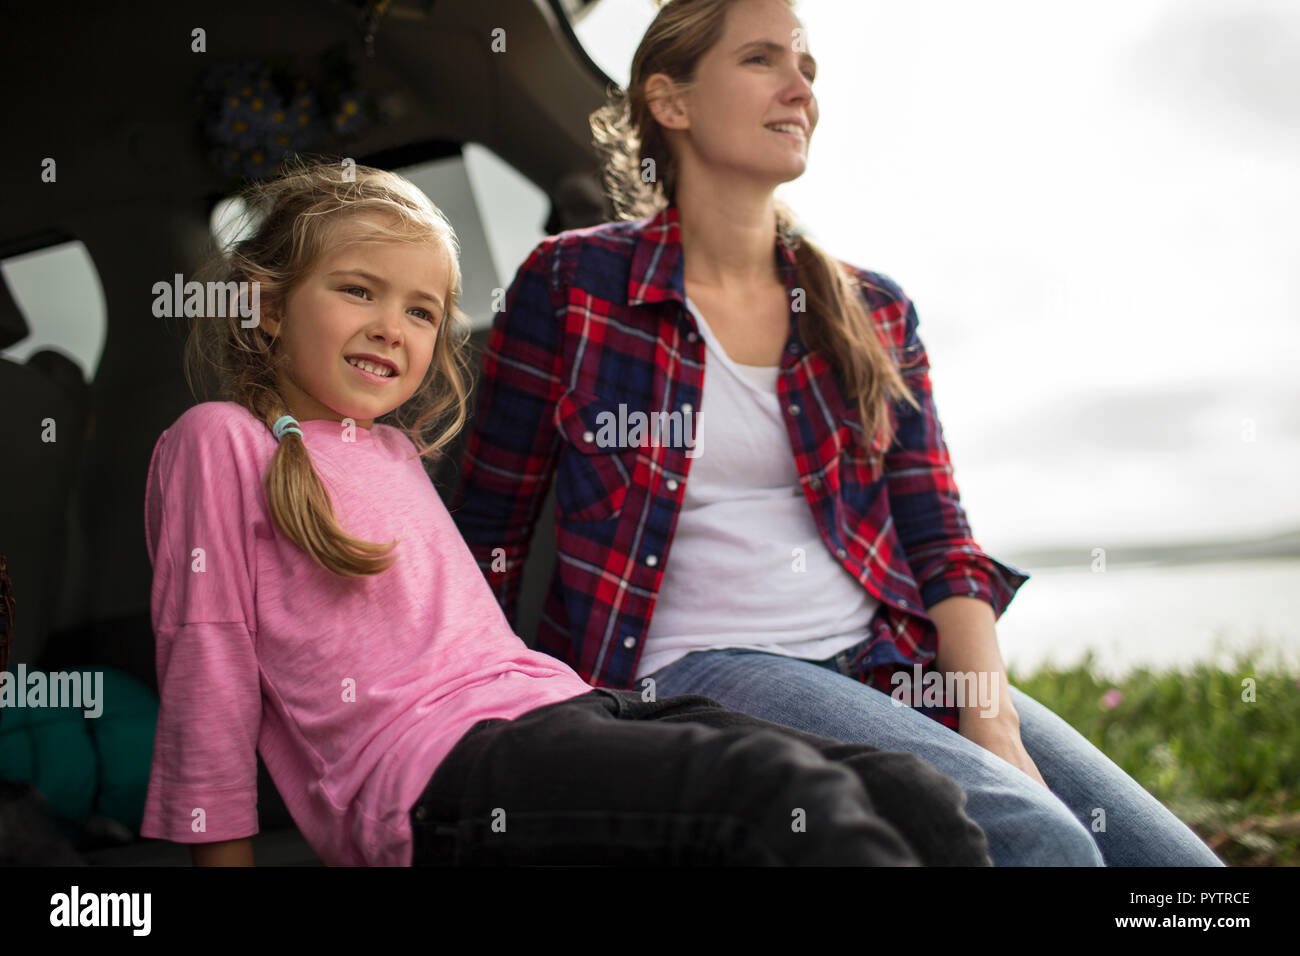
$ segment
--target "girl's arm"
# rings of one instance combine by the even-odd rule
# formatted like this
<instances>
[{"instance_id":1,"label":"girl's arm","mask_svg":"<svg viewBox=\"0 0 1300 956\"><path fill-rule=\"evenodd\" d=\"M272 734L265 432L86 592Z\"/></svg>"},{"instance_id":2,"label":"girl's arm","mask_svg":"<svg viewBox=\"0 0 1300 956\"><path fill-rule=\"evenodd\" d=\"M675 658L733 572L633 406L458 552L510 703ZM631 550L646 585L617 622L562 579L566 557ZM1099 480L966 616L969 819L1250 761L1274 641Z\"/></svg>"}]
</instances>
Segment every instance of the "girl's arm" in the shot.
<instances>
[{"instance_id":1,"label":"girl's arm","mask_svg":"<svg viewBox=\"0 0 1300 956\"><path fill-rule=\"evenodd\" d=\"M246 424L232 418L239 410L216 402L189 409L157 442L146 483L146 540L153 569L151 608L160 703L141 836L188 844L236 843L257 833L257 750L262 712L259 664L254 640L256 613L251 569L256 566L255 541L260 515L261 471L255 421L245 412Z\"/></svg>"},{"instance_id":2,"label":"girl's arm","mask_svg":"<svg viewBox=\"0 0 1300 956\"><path fill-rule=\"evenodd\" d=\"M558 439L553 413L565 389L561 378L562 334L552 276L554 263L560 251L554 240L546 240L533 250L516 275L486 345L473 426L464 453L460 482L448 508L512 627L516 624L518 591L535 524L553 478Z\"/></svg>"},{"instance_id":3,"label":"girl's arm","mask_svg":"<svg viewBox=\"0 0 1300 956\"><path fill-rule=\"evenodd\" d=\"M206 866L255 866L251 839L243 839L201 844L191 844L191 853L193 865L197 867Z\"/></svg>"}]
</instances>

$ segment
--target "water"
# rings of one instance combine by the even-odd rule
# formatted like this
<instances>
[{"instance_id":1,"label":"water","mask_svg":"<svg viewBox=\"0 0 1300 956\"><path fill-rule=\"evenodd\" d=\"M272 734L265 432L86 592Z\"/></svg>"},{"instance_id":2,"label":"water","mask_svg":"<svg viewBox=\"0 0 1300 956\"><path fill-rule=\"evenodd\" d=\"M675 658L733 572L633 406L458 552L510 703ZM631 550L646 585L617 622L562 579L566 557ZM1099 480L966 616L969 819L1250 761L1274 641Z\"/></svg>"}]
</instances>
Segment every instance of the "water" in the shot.
<instances>
[{"instance_id":1,"label":"water","mask_svg":"<svg viewBox=\"0 0 1300 956\"><path fill-rule=\"evenodd\" d=\"M1024 673L1049 663L1065 666L1078 662L1087 649L1094 651L1097 670L1116 676L1136 666L1183 669L1201 660L1228 665L1234 651L1264 650L1254 658L1264 665L1284 664L1300 670L1300 560L1252 560L1179 565L1109 565L1103 573L1084 568L1025 568L1033 575L1017 594L996 627L1005 663Z\"/></svg>"}]
</instances>

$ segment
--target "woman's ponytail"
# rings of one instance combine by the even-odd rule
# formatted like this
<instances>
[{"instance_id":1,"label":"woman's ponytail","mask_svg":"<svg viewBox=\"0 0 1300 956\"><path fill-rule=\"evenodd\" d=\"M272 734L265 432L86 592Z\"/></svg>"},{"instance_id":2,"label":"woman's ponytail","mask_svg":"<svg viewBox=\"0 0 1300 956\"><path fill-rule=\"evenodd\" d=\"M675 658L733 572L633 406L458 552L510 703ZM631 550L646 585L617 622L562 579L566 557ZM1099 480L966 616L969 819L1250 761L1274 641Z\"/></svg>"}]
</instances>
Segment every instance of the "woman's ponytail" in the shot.
<instances>
[{"instance_id":1,"label":"woman's ponytail","mask_svg":"<svg viewBox=\"0 0 1300 956\"><path fill-rule=\"evenodd\" d=\"M897 397L920 411L920 406L900 372L900 368L868 312L858 283L838 261L796 230L791 212L778 202L777 235L794 251L798 287L805 291L808 323L801 331L809 348L822 353L840 375L845 397L857 403L863 429L864 448L870 448L874 438L879 440L881 451L887 450L895 437L888 404Z\"/></svg>"}]
</instances>

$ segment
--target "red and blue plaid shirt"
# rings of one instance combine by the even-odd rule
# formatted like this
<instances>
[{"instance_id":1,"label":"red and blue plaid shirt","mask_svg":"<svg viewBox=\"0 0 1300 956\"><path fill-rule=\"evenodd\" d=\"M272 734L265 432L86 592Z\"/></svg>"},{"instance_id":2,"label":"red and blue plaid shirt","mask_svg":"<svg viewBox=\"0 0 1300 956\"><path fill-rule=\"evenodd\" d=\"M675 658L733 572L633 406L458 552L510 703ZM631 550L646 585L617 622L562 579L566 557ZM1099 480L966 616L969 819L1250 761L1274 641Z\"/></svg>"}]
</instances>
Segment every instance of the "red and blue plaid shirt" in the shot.
<instances>
[{"instance_id":1,"label":"red and blue plaid shirt","mask_svg":"<svg viewBox=\"0 0 1300 956\"><path fill-rule=\"evenodd\" d=\"M609 413L694 411L701 426L706 347L685 304L678 212L671 206L652 218L565 232L542 241L519 269L487 341L475 420L450 511L510 621L515 623L519 585L533 529L553 479L556 487L556 565L535 641L594 685L631 688L670 550L692 460L682 442L655 442L626 448L592 440ZM899 287L886 276L851 267L873 319L922 411L897 399L890 407L897 438L881 459L878 437L868 452L856 402L845 400L838 376L824 357L804 346L794 309L776 386L803 492L825 546L879 603L869 639L850 662L854 678L890 693L890 674L918 663L929 670L939 635L925 609L954 594L989 602L998 618L1029 575L989 557L972 539L933 401L916 311ZM774 241L778 267L794 304L797 280L792 251ZM951 707L924 707L922 712L955 729L957 712Z\"/></svg>"}]
</instances>

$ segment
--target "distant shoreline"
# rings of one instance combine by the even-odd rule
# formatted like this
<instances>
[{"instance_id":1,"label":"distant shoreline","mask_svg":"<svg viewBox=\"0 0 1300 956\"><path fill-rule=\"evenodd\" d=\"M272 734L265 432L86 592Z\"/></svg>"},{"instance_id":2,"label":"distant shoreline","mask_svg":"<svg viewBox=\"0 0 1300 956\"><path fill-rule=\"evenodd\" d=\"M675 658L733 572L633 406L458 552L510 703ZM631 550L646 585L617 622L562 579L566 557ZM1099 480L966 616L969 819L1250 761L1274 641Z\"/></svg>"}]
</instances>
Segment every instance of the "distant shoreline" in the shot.
<instances>
[{"instance_id":1,"label":"distant shoreline","mask_svg":"<svg viewBox=\"0 0 1300 956\"><path fill-rule=\"evenodd\" d=\"M1119 544L1110 546L1098 543L1073 547L1058 547L1007 551L993 556L1014 566L1025 568L1091 567L1094 548L1104 547L1106 565L1178 565L1253 560L1300 560L1300 529L1268 537L1234 541L1206 541L1177 544Z\"/></svg>"}]
</instances>

